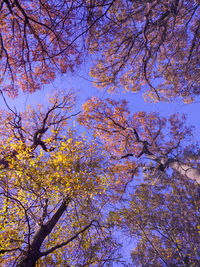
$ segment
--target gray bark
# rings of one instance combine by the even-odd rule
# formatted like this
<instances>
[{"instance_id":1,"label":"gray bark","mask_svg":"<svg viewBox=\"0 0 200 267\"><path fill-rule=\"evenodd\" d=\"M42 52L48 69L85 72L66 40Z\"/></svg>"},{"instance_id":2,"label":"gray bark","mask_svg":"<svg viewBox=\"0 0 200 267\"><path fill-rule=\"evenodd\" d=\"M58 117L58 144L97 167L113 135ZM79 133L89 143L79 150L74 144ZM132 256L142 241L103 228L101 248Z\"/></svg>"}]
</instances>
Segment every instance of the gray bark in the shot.
<instances>
[{"instance_id":1,"label":"gray bark","mask_svg":"<svg viewBox=\"0 0 200 267\"><path fill-rule=\"evenodd\" d=\"M200 169L196 168L193 167L178 160L174 159L170 159L161 157L161 158L154 156L156 155L148 154L148 158L155 161L160 164L161 168L164 168L161 170L163 170L169 167L173 169L173 170L177 172L181 175L189 179L191 179L195 181L199 184L200 184Z\"/></svg>"},{"instance_id":2,"label":"gray bark","mask_svg":"<svg viewBox=\"0 0 200 267\"><path fill-rule=\"evenodd\" d=\"M139 158L144 154L150 159L158 163L159 165L159 169L162 171L169 167L176 171L177 172L181 175L189 179L191 179L195 181L199 184L200 184L200 169L196 168L195 168L176 159L171 159L166 157L162 157L156 156L149 150L149 143L146 141L141 140L136 130L136 129L129 128L125 128L123 129L128 129L132 131L137 141L143 145L143 146L141 153L138 155L138 159ZM128 156L133 156L133 154L127 154L127 155L120 157L123 158L124 158ZM119 127L124 128L121 126Z\"/></svg>"},{"instance_id":3,"label":"gray bark","mask_svg":"<svg viewBox=\"0 0 200 267\"><path fill-rule=\"evenodd\" d=\"M174 161L170 163L169 162L169 167L171 167L171 168L179 173L184 176L190 179L195 180L199 185L200 183L200 170L196 168L190 166L186 164L182 163L178 161Z\"/></svg>"}]
</instances>

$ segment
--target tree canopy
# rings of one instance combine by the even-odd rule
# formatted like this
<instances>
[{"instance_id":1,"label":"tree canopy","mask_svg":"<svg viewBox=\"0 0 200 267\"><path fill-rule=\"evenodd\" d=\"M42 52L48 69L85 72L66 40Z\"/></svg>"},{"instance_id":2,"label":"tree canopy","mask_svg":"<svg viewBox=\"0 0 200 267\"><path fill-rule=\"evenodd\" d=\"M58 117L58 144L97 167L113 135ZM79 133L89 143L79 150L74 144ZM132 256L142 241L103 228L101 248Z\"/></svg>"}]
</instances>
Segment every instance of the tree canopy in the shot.
<instances>
[{"instance_id":1,"label":"tree canopy","mask_svg":"<svg viewBox=\"0 0 200 267\"><path fill-rule=\"evenodd\" d=\"M114 101L110 99L104 101L94 97L84 104L84 112L79 117L79 121L94 132L95 136L98 136L101 140L105 149L110 153L112 160L116 160L122 167L124 164L124 170L138 172L138 168L142 167L148 177L150 174L156 175L155 171L163 172L169 168L171 168L187 179L187 178L195 180L200 184L200 171L197 164L194 159L199 159L199 150L197 145L197 149L191 151L195 144L189 142L188 138L192 138L192 127L185 125L185 117L178 114L174 114L167 120L154 113L138 112L131 115L126 101ZM183 162L187 160L187 164Z\"/></svg>"},{"instance_id":2,"label":"tree canopy","mask_svg":"<svg viewBox=\"0 0 200 267\"><path fill-rule=\"evenodd\" d=\"M1 22L0 33L0 66L1 82L5 91L12 96L16 96L20 90L27 92L33 92L38 89L41 89L43 85L51 83L58 75L71 71L80 64L84 55L83 50L86 51L84 48L84 39L94 24L106 14L112 3L104 3L104 1L100 1L96 4L91 1L78 1L74 0L64 1L66 0L56 1L39 0L33 1L9 0L2 0L0 6L0 18ZM95 14L95 18L91 25L90 21L93 16L93 4L97 7L101 6L107 9L100 14Z\"/></svg>"},{"instance_id":3,"label":"tree canopy","mask_svg":"<svg viewBox=\"0 0 200 267\"><path fill-rule=\"evenodd\" d=\"M137 240L137 245L133 249L131 254L134 265L139 266L198 266L200 262L199 255L200 247L199 240L200 236L199 215L199 194L198 187L191 181L184 181L177 175L154 186L145 184L132 188L132 192L129 198L124 201L121 209L110 214L110 220L115 221L119 228L132 238Z\"/></svg>"},{"instance_id":4,"label":"tree canopy","mask_svg":"<svg viewBox=\"0 0 200 267\"><path fill-rule=\"evenodd\" d=\"M108 153L109 160L112 164L111 168L116 178L115 191L122 194L119 203L119 207L116 206L115 210L110 212L109 219L113 224L121 229L125 234L132 238L137 245L133 249L131 254L133 262L137 266L198 266L200 262L199 256L200 246L199 240L200 236L199 213L199 185L200 181L199 158L199 147L192 136L192 127L187 126L184 116L173 114L168 120L155 113L138 112L131 114L126 101L103 100L93 97L84 104L84 112L79 115L79 121L94 133L94 136L100 140L101 144Z\"/></svg>"},{"instance_id":5,"label":"tree canopy","mask_svg":"<svg viewBox=\"0 0 200 267\"><path fill-rule=\"evenodd\" d=\"M100 87L105 87L112 91L117 88L122 87L126 90L135 92L140 91L145 91L145 98L149 98L157 101L173 99L178 96L182 98L186 101L192 101L199 93L199 33L200 27L199 19L200 5L199 1L175 0L165 1L167 0L139 1L118 0L112 1L112 5L106 15L99 21L93 27L90 38L90 52L97 54L96 63L92 69L91 74L96 80L95 84ZM103 13L101 5L98 10Z\"/></svg>"},{"instance_id":6,"label":"tree canopy","mask_svg":"<svg viewBox=\"0 0 200 267\"><path fill-rule=\"evenodd\" d=\"M39 0L35 1L3 0L0 6L1 29L0 34L0 47L1 82L4 82L4 89L13 96L20 90L32 92L55 79L58 74L73 70L82 60L87 50L95 54L95 63L90 73L96 80L95 84L100 87L106 87L111 91L121 87L134 92L142 90L146 92L146 97L156 100L168 100L178 96L186 101L192 101L199 93L199 13L200 7L199 1L174 0L166 1L135 1L121 0L53 1Z\"/></svg>"},{"instance_id":7,"label":"tree canopy","mask_svg":"<svg viewBox=\"0 0 200 267\"><path fill-rule=\"evenodd\" d=\"M55 80L59 75L74 71L86 59L92 62L90 72L96 86L112 92L119 90L134 92L144 92L144 99L152 101L174 101L179 98L188 104L199 97L200 79L199 65L200 29L200 0L170 0L63 0L59 1L45 0L28 1L16 0L1 0L0 5L0 92L6 106L7 110L0 109L0 265L5 266L33 267L37 265L46 266L112 266L113 263L126 265L120 255L120 244L115 235L122 233L133 240L131 256L133 265L142 266L200 266L200 230L199 217L200 185L199 145L193 133L194 127L188 124L185 115L177 113L165 118L156 112L136 111L129 107L127 100L101 99L94 96L85 103L82 110L75 112L76 96L73 91L57 91L51 96L45 105L29 106L22 112L9 106L4 92L15 98L19 92L32 93Z\"/></svg>"},{"instance_id":8,"label":"tree canopy","mask_svg":"<svg viewBox=\"0 0 200 267\"><path fill-rule=\"evenodd\" d=\"M88 141L85 135L78 135L73 126L68 126L68 120L75 114L70 114L74 99L73 93L61 97L55 96L51 98L49 107L45 109L40 105L37 110L30 108L23 113L18 114L14 112L2 113L2 121L5 128L1 130L1 160L0 183L1 207L0 214L1 218L0 245L0 262L5 266L35 266L37 261L48 266L58 265L63 266L88 266L92 264L102 264L118 258L112 254L117 250L115 243L110 234L109 226L106 222L103 210L108 200L108 193L106 188L109 187L108 171L106 171L106 163L97 145L93 142Z\"/></svg>"}]
</instances>

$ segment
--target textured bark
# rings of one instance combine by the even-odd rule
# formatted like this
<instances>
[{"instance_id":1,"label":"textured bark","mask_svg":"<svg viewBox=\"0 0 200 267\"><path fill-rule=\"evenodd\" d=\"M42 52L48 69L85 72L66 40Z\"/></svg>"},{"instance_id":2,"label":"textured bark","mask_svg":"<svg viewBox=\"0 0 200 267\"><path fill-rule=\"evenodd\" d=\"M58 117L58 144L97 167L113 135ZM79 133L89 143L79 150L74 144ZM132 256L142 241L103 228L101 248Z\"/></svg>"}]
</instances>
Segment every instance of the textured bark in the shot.
<instances>
[{"instance_id":1,"label":"textured bark","mask_svg":"<svg viewBox=\"0 0 200 267\"><path fill-rule=\"evenodd\" d=\"M174 159L163 158L155 157L157 156L151 154L147 154L148 158L155 161L160 164L159 169L163 171L167 168L169 167L171 168L180 174L185 177L193 180L200 184L200 169L195 168L184 163L178 160Z\"/></svg>"},{"instance_id":2,"label":"textured bark","mask_svg":"<svg viewBox=\"0 0 200 267\"><path fill-rule=\"evenodd\" d=\"M182 175L190 179L195 180L199 185L200 183L200 170L196 168L190 166L186 164L182 163L178 161L174 161L170 163L169 162L169 167L170 167Z\"/></svg>"}]
</instances>

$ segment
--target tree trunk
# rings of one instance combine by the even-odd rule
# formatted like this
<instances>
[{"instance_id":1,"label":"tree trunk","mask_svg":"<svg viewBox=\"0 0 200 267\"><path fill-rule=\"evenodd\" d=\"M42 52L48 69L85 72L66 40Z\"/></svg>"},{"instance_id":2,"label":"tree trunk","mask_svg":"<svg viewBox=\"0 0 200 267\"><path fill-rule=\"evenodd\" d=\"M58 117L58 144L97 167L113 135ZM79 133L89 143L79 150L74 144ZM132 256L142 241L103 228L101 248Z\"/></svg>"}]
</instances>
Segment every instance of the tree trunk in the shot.
<instances>
[{"instance_id":1,"label":"tree trunk","mask_svg":"<svg viewBox=\"0 0 200 267\"><path fill-rule=\"evenodd\" d=\"M190 179L195 180L199 185L200 183L200 170L196 168L190 166L186 164L182 163L178 161L174 161L170 163L169 162L169 167L171 167L171 168L179 173L184 176Z\"/></svg>"},{"instance_id":2,"label":"tree trunk","mask_svg":"<svg viewBox=\"0 0 200 267\"><path fill-rule=\"evenodd\" d=\"M47 221L44 225L41 225L34 235L27 250L24 254L19 260L16 266L19 267L34 267L37 261L42 255L40 251L40 247L41 247L43 242L48 235L49 235L60 218L63 214L66 209L68 204L70 201L70 199L65 199L60 206L56 212L52 217L52 218Z\"/></svg>"},{"instance_id":3,"label":"tree trunk","mask_svg":"<svg viewBox=\"0 0 200 267\"><path fill-rule=\"evenodd\" d=\"M160 164L160 169L163 170L169 167L171 168L180 174L185 177L193 180L200 184L200 169L195 168L188 165L178 160L174 159L162 158L162 157L160 158L153 155L147 155L149 159L153 160Z\"/></svg>"}]
</instances>

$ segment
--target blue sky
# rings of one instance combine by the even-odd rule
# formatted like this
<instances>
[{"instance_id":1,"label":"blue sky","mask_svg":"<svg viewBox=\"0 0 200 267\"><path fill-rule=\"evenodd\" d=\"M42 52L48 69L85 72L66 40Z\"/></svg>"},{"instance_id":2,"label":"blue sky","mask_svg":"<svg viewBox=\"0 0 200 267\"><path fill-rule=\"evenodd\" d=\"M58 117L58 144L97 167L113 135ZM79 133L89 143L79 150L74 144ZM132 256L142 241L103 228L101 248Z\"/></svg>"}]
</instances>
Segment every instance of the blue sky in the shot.
<instances>
[{"instance_id":1,"label":"blue sky","mask_svg":"<svg viewBox=\"0 0 200 267\"><path fill-rule=\"evenodd\" d=\"M90 97L94 96L94 95L104 99L108 97L119 99L125 98L129 102L129 106L132 112L138 111L140 110L148 112L157 112L163 116L169 116L177 112L183 113L187 114L188 124L191 124L197 127L194 133L197 140L200 129L199 115L200 113L200 104L197 100L194 104L185 104L181 101L177 101L173 103L148 103L144 101L141 93L136 93L128 92L124 93L121 89L121 92L116 94L110 94L105 91L106 90L102 91L94 87L92 83L92 78L90 78L88 68L82 69L78 74L77 70L73 75L64 75L56 79L52 84L44 86L43 89L32 94L19 94L19 97L15 99L6 98L11 108L15 107L19 111L23 111L27 105L31 104L40 103L45 105L47 99L47 95L56 90L68 90L72 88L78 91L77 93L78 99L76 107L76 110L80 110L83 103ZM124 240L123 241L123 248L122 250L123 258L126 262L130 260L130 250L134 247L135 241L120 234L120 241ZM2 97L0 100L1 108L5 108L5 106Z\"/></svg>"},{"instance_id":2,"label":"blue sky","mask_svg":"<svg viewBox=\"0 0 200 267\"><path fill-rule=\"evenodd\" d=\"M77 90L77 94L78 98L77 102L76 109L81 109L82 104L90 97L94 96L94 95L104 99L108 97L119 99L125 98L129 102L129 106L132 112L138 111L140 110L148 112L157 112L163 116L169 116L177 112L183 113L187 115L187 120L188 124L193 124L196 128L194 134L198 139L198 134L200 130L200 123L199 119L200 113L200 100L192 104L184 104L181 100L170 103L148 103L143 100L142 93L125 92L121 91L115 94L110 94L103 90L93 87L92 79L89 75L89 71L87 67L82 68L80 72L77 71L73 74L63 75L58 78L52 83L48 85L45 85L43 89L32 94L25 93L27 94L20 93L18 98L14 99L6 98L11 107L16 107L17 110L24 110L28 104L40 103L45 105L47 97L47 95L56 90L68 90L72 88ZM4 107L3 99L1 97L0 101L1 107Z\"/></svg>"}]
</instances>

